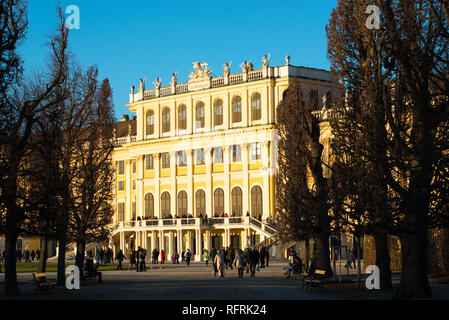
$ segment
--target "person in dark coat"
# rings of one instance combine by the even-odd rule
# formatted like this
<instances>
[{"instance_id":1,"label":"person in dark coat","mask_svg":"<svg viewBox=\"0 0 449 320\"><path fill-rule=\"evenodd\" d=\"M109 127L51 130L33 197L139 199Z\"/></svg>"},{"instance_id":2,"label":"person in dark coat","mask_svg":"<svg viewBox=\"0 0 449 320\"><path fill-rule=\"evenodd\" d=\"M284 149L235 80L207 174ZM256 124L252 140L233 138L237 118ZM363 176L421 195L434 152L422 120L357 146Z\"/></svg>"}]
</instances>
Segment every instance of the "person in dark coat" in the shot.
<instances>
[{"instance_id":1,"label":"person in dark coat","mask_svg":"<svg viewBox=\"0 0 449 320\"><path fill-rule=\"evenodd\" d=\"M185 258L187 265L190 265L190 261L192 253L191 253L189 249L187 249L185 253Z\"/></svg>"},{"instance_id":2,"label":"person in dark coat","mask_svg":"<svg viewBox=\"0 0 449 320\"><path fill-rule=\"evenodd\" d=\"M102 283L102 273L97 271L97 270L94 265L93 260L89 255L86 259L86 263L85 264L84 269L86 273L94 275L96 278L98 275L98 279L99 283Z\"/></svg>"},{"instance_id":3,"label":"person in dark coat","mask_svg":"<svg viewBox=\"0 0 449 320\"><path fill-rule=\"evenodd\" d=\"M123 253L120 249L115 259L117 260L119 264L118 263L117 270L123 270L122 265L122 263L124 259L125 258Z\"/></svg>"},{"instance_id":4,"label":"person in dark coat","mask_svg":"<svg viewBox=\"0 0 449 320\"><path fill-rule=\"evenodd\" d=\"M259 251L260 267L260 268L264 268L265 266L265 248L262 246Z\"/></svg>"},{"instance_id":5,"label":"person in dark coat","mask_svg":"<svg viewBox=\"0 0 449 320\"><path fill-rule=\"evenodd\" d=\"M259 262L259 251L256 249L252 249L250 255L250 267L251 277L254 277L255 275L256 267Z\"/></svg>"}]
</instances>

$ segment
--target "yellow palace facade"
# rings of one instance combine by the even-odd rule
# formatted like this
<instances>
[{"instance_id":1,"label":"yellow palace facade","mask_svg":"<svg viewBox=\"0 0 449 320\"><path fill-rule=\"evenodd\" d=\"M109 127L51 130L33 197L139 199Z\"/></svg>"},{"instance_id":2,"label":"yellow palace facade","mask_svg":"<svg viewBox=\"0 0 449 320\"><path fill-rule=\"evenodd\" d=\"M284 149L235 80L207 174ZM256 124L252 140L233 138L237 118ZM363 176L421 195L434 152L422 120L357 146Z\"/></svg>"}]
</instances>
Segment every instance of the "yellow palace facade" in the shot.
<instances>
[{"instance_id":1,"label":"yellow palace facade","mask_svg":"<svg viewBox=\"0 0 449 320\"><path fill-rule=\"evenodd\" d=\"M310 100L326 95L333 88L328 71L289 65L288 55L284 66L270 67L268 59L264 56L261 69L255 70L251 62L241 64L241 73L231 74L230 67L226 62L222 76L213 78L206 63L195 62L187 83L179 84L174 73L169 86L162 87L159 77L154 83L155 89L146 90L142 79L137 90L132 86L127 107L136 115L131 121L125 117L115 127L116 147L112 155L115 166L115 196L113 202L115 213L112 229L111 244L115 252L122 249L127 258L131 249L143 246L149 254L155 248L165 251L168 259L174 254L190 249L197 261L201 258L203 250L224 247L245 248L273 238L277 231L273 224L277 151L276 108L292 79L299 79Z\"/></svg>"}]
</instances>

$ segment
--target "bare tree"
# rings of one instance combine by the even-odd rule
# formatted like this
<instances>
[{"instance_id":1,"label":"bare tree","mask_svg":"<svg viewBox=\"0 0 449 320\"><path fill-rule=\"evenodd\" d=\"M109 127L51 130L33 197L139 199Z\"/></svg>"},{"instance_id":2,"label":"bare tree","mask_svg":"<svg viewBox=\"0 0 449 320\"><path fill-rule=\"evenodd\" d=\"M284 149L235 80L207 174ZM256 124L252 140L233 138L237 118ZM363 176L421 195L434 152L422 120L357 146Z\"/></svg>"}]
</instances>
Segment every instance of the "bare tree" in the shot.
<instances>
[{"instance_id":1,"label":"bare tree","mask_svg":"<svg viewBox=\"0 0 449 320\"><path fill-rule=\"evenodd\" d=\"M280 237L285 239L304 240L311 238L315 240L315 248L312 263L315 267L326 271L327 276L332 276L332 271L330 263L329 240L331 228L331 219L329 215L330 203L330 179L323 173L328 164L323 161L323 151L324 147L320 139L320 125L318 121L312 114L311 109L306 108L303 98L302 90L299 82L295 81L289 85L283 100L279 105L277 111L279 134L279 168L276 181L277 195L276 208Z\"/></svg>"},{"instance_id":2,"label":"bare tree","mask_svg":"<svg viewBox=\"0 0 449 320\"><path fill-rule=\"evenodd\" d=\"M30 149L30 139L35 123L35 116L41 111L58 102L50 98L56 88L63 80L65 71L67 39L68 35L60 11L60 24L51 44L51 56L52 66L42 82L25 82L21 78L22 67L16 49L25 34L27 24L26 15L26 2L17 0L3 1L0 6L0 27L2 31L0 35L0 58L1 62L0 71L1 80L0 129L0 183L1 231L6 237L5 290L6 295L19 295L16 273L16 242L19 235L22 231L23 224L29 210L24 203L26 192L23 182L27 167L23 162Z\"/></svg>"}]
</instances>

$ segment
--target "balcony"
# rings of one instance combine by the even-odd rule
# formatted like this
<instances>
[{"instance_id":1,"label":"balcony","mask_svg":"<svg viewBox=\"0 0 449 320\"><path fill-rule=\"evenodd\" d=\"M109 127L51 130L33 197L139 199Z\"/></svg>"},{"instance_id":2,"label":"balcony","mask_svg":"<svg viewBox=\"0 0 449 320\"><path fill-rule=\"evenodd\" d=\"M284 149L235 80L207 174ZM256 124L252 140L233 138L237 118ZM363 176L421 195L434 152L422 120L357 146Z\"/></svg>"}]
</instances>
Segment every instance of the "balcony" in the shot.
<instances>
[{"instance_id":1,"label":"balcony","mask_svg":"<svg viewBox=\"0 0 449 320\"><path fill-rule=\"evenodd\" d=\"M146 230L150 231L154 230L183 229L209 229L229 227L238 228L252 227L252 228L263 232L269 236L271 236L277 233L275 227L251 217L246 216L244 217L223 217L201 218L181 218L159 219L132 221L123 221L116 224L111 228L111 232L114 233L122 231L141 231Z\"/></svg>"}]
</instances>

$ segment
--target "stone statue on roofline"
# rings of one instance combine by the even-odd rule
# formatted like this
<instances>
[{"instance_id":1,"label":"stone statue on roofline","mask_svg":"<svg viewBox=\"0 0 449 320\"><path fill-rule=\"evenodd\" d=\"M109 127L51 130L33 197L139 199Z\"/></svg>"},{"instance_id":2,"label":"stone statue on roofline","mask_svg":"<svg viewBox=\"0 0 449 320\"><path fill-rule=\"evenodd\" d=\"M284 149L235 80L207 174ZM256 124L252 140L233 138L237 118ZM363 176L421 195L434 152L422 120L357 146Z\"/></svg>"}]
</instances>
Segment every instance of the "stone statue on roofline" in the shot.
<instances>
[{"instance_id":1,"label":"stone statue on roofline","mask_svg":"<svg viewBox=\"0 0 449 320\"><path fill-rule=\"evenodd\" d=\"M252 62L251 61L250 59L247 66L247 70L249 71L253 71L254 70L254 66Z\"/></svg>"},{"instance_id":2,"label":"stone statue on roofline","mask_svg":"<svg viewBox=\"0 0 449 320\"><path fill-rule=\"evenodd\" d=\"M240 67L242 68L242 72L248 72L248 68L246 60L242 63L241 63Z\"/></svg>"},{"instance_id":3,"label":"stone statue on roofline","mask_svg":"<svg viewBox=\"0 0 449 320\"><path fill-rule=\"evenodd\" d=\"M161 78L158 77L153 83L156 89L160 89L161 85Z\"/></svg>"},{"instance_id":4,"label":"stone statue on roofline","mask_svg":"<svg viewBox=\"0 0 449 320\"><path fill-rule=\"evenodd\" d=\"M177 77L176 73L172 73L171 85L174 86L176 86L177 82Z\"/></svg>"},{"instance_id":5,"label":"stone statue on roofline","mask_svg":"<svg viewBox=\"0 0 449 320\"><path fill-rule=\"evenodd\" d=\"M223 68L224 76L228 76L230 74L230 70L232 63L231 61L229 65L228 64L226 61Z\"/></svg>"},{"instance_id":6,"label":"stone statue on roofline","mask_svg":"<svg viewBox=\"0 0 449 320\"><path fill-rule=\"evenodd\" d=\"M135 88L133 84L130 88L131 90L131 92L129 93L133 94L135 90Z\"/></svg>"},{"instance_id":7,"label":"stone statue on roofline","mask_svg":"<svg viewBox=\"0 0 449 320\"><path fill-rule=\"evenodd\" d=\"M194 73L193 71L189 76L190 79L192 80L200 78L206 78L204 77L210 78L210 77L212 70L207 68L208 64L204 62L193 62Z\"/></svg>"},{"instance_id":8,"label":"stone statue on roofline","mask_svg":"<svg viewBox=\"0 0 449 320\"><path fill-rule=\"evenodd\" d=\"M138 81L140 82L139 85L139 92L143 92L145 89L145 85L143 80L142 78Z\"/></svg>"},{"instance_id":9,"label":"stone statue on roofline","mask_svg":"<svg viewBox=\"0 0 449 320\"><path fill-rule=\"evenodd\" d=\"M285 58L286 60L286 65L289 65L290 63L290 56L288 55L287 54Z\"/></svg>"},{"instance_id":10,"label":"stone statue on roofline","mask_svg":"<svg viewBox=\"0 0 449 320\"><path fill-rule=\"evenodd\" d=\"M263 68L267 68L269 66L270 54L267 59L267 55L265 54L264 54L262 62L262 66Z\"/></svg>"}]
</instances>

